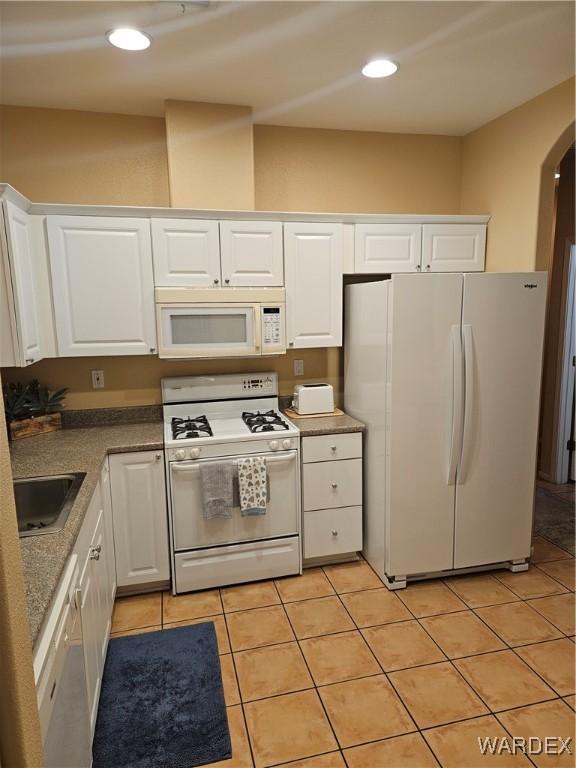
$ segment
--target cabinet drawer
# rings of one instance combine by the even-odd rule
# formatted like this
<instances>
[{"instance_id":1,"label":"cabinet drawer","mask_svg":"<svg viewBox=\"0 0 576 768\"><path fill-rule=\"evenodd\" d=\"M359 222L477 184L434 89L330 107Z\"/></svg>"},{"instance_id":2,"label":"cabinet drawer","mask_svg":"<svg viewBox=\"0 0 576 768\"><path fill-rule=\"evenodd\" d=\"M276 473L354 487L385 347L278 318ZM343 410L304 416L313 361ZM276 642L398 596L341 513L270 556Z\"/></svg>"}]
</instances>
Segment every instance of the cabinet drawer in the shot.
<instances>
[{"instance_id":1,"label":"cabinet drawer","mask_svg":"<svg viewBox=\"0 0 576 768\"><path fill-rule=\"evenodd\" d=\"M361 505L362 501L362 459L352 459L343 461L332 461L303 465L303 490L304 510L312 510Z\"/></svg>"},{"instance_id":2,"label":"cabinet drawer","mask_svg":"<svg viewBox=\"0 0 576 768\"><path fill-rule=\"evenodd\" d=\"M362 457L362 433L352 433L306 437L302 438L303 460L304 463L321 462L339 459L350 459Z\"/></svg>"},{"instance_id":3,"label":"cabinet drawer","mask_svg":"<svg viewBox=\"0 0 576 768\"><path fill-rule=\"evenodd\" d=\"M308 511L304 515L304 559L309 559L358 551L362 549L362 506Z\"/></svg>"}]
</instances>

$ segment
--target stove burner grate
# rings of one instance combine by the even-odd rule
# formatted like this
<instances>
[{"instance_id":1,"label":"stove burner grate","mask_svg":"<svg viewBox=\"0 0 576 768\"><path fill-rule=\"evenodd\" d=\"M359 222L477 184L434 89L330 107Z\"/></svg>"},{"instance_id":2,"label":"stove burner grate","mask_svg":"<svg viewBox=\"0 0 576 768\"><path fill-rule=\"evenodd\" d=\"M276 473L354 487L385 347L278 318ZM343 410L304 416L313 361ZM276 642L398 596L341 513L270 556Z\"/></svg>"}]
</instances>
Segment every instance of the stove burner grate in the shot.
<instances>
[{"instance_id":1,"label":"stove burner grate","mask_svg":"<svg viewBox=\"0 0 576 768\"><path fill-rule=\"evenodd\" d=\"M173 439L185 439L209 436L214 436L206 415L192 418L188 417L184 418L173 417L171 423Z\"/></svg>"},{"instance_id":2,"label":"stove burner grate","mask_svg":"<svg viewBox=\"0 0 576 768\"><path fill-rule=\"evenodd\" d=\"M242 419L252 433L273 432L273 431L288 430L289 427L273 409L263 413L259 412L254 413L250 412L243 412Z\"/></svg>"}]
</instances>

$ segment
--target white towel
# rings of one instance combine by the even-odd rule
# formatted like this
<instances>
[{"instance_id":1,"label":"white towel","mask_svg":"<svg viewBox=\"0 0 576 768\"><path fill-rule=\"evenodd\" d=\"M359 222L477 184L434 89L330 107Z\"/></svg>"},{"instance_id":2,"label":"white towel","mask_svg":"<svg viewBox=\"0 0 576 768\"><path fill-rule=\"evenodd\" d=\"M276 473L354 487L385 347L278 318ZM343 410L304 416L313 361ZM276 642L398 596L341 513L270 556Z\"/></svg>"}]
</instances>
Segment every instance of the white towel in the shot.
<instances>
[{"instance_id":1,"label":"white towel","mask_svg":"<svg viewBox=\"0 0 576 768\"><path fill-rule=\"evenodd\" d=\"M203 503L203 516L206 521L215 518L232 518L233 494L234 463L230 462L209 462L200 464L200 472Z\"/></svg>"},{"instance_id":2,"label":"white towel","mask_svg":"<svg viewBox=\"0 0 576 768\"><path fill-rule=\"evenodd\" d=\"M242 516L262 515L266 514L267 492L267 471L265 458L257 456L237 459L240 506Z\"/></svg>"}]
</instances>

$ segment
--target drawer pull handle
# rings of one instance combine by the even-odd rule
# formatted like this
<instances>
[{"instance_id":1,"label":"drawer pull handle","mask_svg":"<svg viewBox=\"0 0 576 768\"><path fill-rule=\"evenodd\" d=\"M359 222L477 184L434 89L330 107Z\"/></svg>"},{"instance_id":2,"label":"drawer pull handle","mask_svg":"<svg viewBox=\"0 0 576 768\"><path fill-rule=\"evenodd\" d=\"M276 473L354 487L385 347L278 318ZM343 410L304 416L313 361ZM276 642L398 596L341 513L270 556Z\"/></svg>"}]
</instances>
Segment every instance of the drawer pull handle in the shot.
<instances>
[{"instance_id":1,"label":"drawer pull handle","mask_svg":"<svg viewBox=\"0 0 576 768\"><path fill-rule=\"evenodd\" d=\"M337 537L338 535L338 531L334 529L332 531L332 536Z\"/></svg>"},{"instance_id":2,"label":"drawer pull handle","mask_svg":"<svg viewBox=\"0 0 576 768\"><path fill-rule=\"evenodd\" d=\"M334 482L330 484L333 489L337 489L338 487L338 483Z\"/></svg>"},{"instance_id":3,"label":"drawer pull handle","mask_svg":"<svg viewBox=\"0 0 576 768\"><path fill-rule=\"evenodd\" d=\"M336 452L337 448L336 444L331 446L331 451L334 452Z\"/></svg>"}]
</instances>

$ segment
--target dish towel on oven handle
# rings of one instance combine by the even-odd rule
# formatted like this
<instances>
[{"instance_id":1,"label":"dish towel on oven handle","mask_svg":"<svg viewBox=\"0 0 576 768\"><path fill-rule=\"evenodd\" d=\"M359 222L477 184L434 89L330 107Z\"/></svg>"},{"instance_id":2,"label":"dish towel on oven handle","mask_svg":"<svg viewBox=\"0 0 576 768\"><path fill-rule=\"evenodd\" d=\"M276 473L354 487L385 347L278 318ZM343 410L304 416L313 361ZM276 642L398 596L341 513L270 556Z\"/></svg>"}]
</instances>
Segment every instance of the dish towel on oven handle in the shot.
<instances>
[{"instance_id":1,"label":"dish towel on oven handle","mask_svg":"<svg viewBox=\"0 0 576 768\"><path fill-rule=\"evenodd\" d=\"M232 460L227 462L208 462L200 464L200 471L203 506L203 516L205 520L217 518L231 518L233 507L233 485L235 470Z\"/></svg>"},{"instance_id":2,"label":"dish towel on oven handle","mask_svg":"<svg viewBox=\"0 0 576 768\"><path fill-rule=\"evenodd\" d=\"M239 493L241 516L265 515L267 510L267 470L265 458L260 456L244 457L237 460Z\"/></svg>"}]
</instances>

